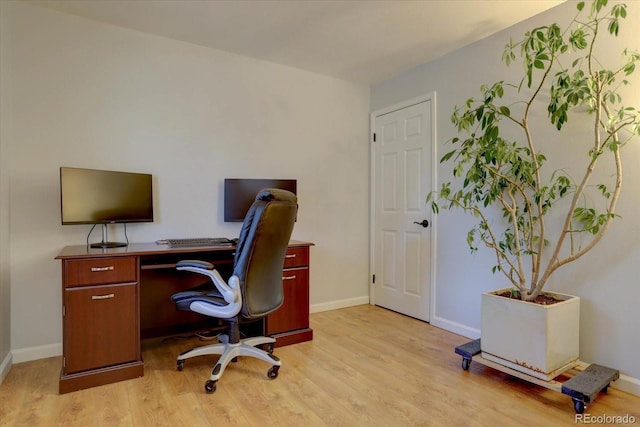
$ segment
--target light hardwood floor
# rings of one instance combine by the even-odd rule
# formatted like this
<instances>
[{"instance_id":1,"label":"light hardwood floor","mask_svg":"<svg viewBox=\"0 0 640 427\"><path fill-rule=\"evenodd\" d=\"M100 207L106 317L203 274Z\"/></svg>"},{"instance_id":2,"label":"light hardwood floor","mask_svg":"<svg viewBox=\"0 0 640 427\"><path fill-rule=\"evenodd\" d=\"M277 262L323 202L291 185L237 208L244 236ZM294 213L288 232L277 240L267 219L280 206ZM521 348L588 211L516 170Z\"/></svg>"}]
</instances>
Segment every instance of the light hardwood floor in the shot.
<instances>
[{"instance_id":1,"label":"light hardwood floor","mask_svg":"<svg viewBox=\"0 0 640 427\"><path fill-rule=\"evenodd\" d=\"M570 397L560 393L527 383L473 362L469 371L461 370L461 358L454 353L454 347L469 340L424 323L377 307L365 305L311 315L314 341L275 349L283 364L278 378L270 381L266 375L268 365L258 360L242 359L226 370L214 394L205 394L203 385L217 356L207 356L188 360L182 373L175 370L175 357L179 352L203 344L195 339L175 339L144 342L145 377L62 395L57 392L61 358L57 357L14 365L0 388L0 425L9 426L257 426L575 426L575 415ZM632 416L640 427L640 398L611 388L607 394L602 394L585 411L592 416Z\"/></svg>"}]
</instances>

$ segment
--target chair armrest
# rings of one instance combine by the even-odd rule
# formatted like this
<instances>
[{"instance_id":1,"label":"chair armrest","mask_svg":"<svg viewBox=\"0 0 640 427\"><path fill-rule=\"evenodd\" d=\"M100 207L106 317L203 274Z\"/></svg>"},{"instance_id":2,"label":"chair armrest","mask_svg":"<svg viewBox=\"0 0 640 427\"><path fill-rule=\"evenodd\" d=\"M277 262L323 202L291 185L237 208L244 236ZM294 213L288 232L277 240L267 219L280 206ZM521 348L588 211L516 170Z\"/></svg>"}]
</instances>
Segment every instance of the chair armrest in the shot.
<instances>
[{"instance_id":1,"label":"chair armrest","mask_svg":"<svg viewBox=\"0 0 640 427\"><path fill-rule=\"evenodd\" d=\"M208 276L212 281L217 289L221 294L226 302L230 304L241 304L242 299L241 296L238 277L234 276L229 279L230 284L227 284L211 263L205 261L193 260L184 260L176 263L176 269L182 271L187 271Z\"/></svg>"},{"instance_id":2,"label":"chair armrest","mask_svg":"<svg viewBox=\"0 0 640 427\"><path fill-rule=\"evenodd\" d=\"M199 260L182 260L176 263L176 267L179 269L183 267L187 267L202 268L208 270L212 270L214 269L214 265L208 262Z\"/></svg>"}]
</instances>

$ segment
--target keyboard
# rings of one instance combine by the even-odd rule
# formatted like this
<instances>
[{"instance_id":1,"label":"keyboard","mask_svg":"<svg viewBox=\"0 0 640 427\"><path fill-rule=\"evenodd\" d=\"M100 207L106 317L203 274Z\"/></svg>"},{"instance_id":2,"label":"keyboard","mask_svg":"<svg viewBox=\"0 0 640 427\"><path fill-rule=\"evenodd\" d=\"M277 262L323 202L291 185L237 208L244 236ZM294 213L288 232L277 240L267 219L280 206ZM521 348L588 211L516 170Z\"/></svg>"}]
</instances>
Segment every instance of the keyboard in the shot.
<instances>
[{"instance_id":1,"label":"keyboard","mask_svg":"<svg viewBox=\"0 0 640 427\"><path fill-rule=\"evenodd\" d=\"M233 245L233 241L227 238L212 238L190 238L170 239L166 239L167 243L172 247L179 247L202 246L229 246Z\"/></svg>"}]
</instances>

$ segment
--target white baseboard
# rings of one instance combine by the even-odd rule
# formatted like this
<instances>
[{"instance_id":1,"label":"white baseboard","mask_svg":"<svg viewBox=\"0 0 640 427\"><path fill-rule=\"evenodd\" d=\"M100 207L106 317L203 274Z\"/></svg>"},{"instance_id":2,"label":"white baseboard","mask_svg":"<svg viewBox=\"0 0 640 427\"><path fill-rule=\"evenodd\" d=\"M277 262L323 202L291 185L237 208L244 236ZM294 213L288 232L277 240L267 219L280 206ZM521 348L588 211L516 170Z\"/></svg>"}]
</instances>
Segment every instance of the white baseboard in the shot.
<instances>
[{"instance_id":1,"label":"white baseboard","mask_svg":"<svg viewBox=\"0 0 640 427\"><path fill-rule=\"evenodd\" d=\"M369 295L365 296L347 299L318 304L312 304L310 307L310 313L320 312L343 308L360 305L369 304Z\"/></svg>"},{"instance_id":2,"label":"white baseboard","mask_svg":"<svg viewBox=\"0 0 640 427\"><path fill-rule=\"evenodd\" d=\"M455 322L436 316L434 316L430 322L431 325L448 331L471 339L475 339L480 338L480 330Z\"/></svg>"},{"instance_id":3,"label":"white baseboard","mask_svg":"<svg viewBox=\"0 0 640 427\"><path fill-rule=\"evenodd\" d=\"M30 361L45 358L58 356L62 355L62 343L53 344L27 348L14 350L12 351L13 357L13 363L18 363Z\"/></svg>"},{"instance_id":4,"label":"white baseboard","mask_svg":"<svg viewBox=\"0 0 640 427\"><path fill-rule=\"evenodd\" d=\"M9 371L12 365L12 354L13 353L9 352L8 353L5 357L0 364L0 384L3 382Z\"/></svg>"},{"instance_id":5,"label":"white baseboard","mask_svg":"<svg viewBox=\"0 0 640 427\"><path fill-rule=\"evenodd\" d=\"M611 383L611 387L640 397L640 379L621 374L619 379Z\"/></svg>"}]
</instances>

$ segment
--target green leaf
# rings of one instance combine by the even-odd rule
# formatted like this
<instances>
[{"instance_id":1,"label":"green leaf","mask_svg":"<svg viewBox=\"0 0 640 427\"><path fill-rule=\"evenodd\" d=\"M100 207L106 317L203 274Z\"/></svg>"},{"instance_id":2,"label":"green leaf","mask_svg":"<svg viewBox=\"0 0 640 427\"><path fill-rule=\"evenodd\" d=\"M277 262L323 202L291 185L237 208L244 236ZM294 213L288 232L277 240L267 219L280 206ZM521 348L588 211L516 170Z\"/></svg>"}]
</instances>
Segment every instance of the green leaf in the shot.
<instances>
[{"instance_id":1,"label":"green leaf","mask_svg":"<svg viewBox=\"0 0 640 427\"><path fill-rule=\"evenodd\" d=\"M447 153L441 158L440 163L443 163L447 161L453 157L453 155L457 153L457 150L454 150Z\"/></svg>"},{"instance_id":2,"label":"green leaf","mask_svg":"<svg viewBox=\"0 0 640 427\"><path fill-rule=\"evenodd\" d=\"M624 66L623 70L626 75L628 75L632 74L635 70L635 63L630 63Z\"/></svg>"},{"instance_id":3,"label":"green leaf","mask_svg":"<svg viewBox=\"0 0 640 427\"><path fill-rule=\"evenodd\" d=\"M612 20L609 24L608 29L610 34L617 36L619 31L619 24L617 20Z\"/></svg>"},{"instance_id":4,"label":"green leaf","mask_svg":"<svg viewBox=\"0 0 640 427\"><path fill-rule=\"evenodd\" d=\"M613 5L611 15L617 18L625 18L627 13L626 10L626 5L624 4Z\"/></svg>"}]
</instances>

